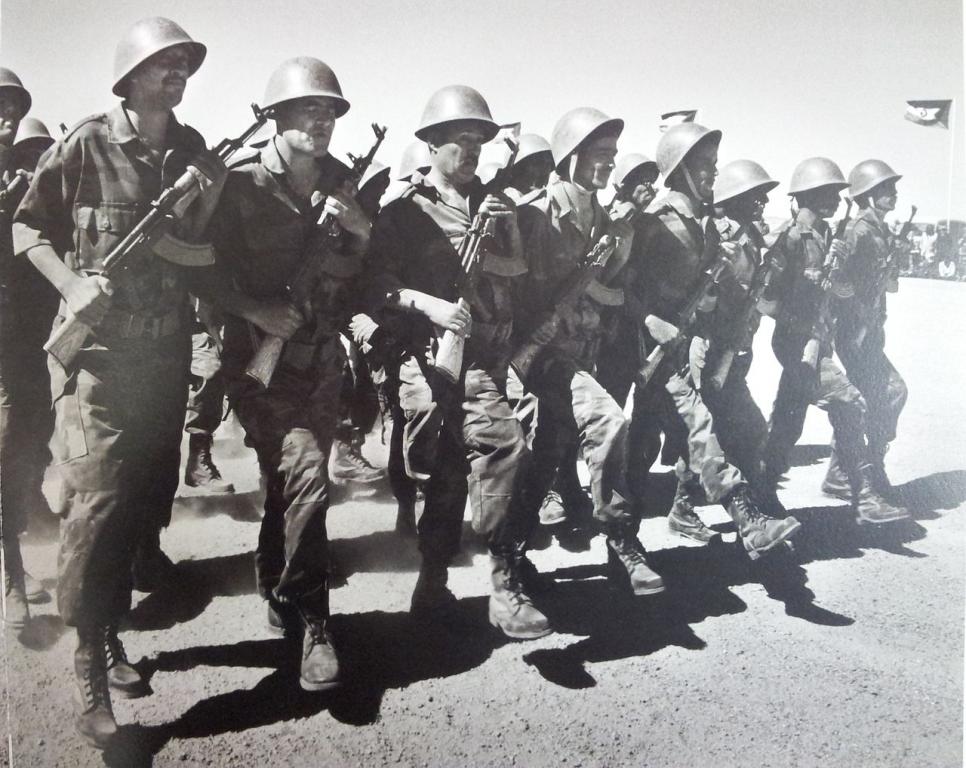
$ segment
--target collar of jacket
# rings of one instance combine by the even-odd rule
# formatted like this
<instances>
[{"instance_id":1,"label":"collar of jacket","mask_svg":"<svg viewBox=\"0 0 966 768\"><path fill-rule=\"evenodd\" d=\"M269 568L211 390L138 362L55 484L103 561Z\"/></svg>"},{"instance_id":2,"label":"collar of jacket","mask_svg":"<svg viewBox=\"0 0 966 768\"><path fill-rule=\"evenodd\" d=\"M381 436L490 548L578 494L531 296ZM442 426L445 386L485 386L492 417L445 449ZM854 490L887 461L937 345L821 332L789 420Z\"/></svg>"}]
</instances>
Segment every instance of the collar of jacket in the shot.
<instances>
[{"instance_id":1,"label":"collar of jacket","mask_svg":"<svg viewBox=\"0 0 966 768\"><path fill-rule=\"evenodd\" d=\"M857 221L861 220L866 222L884 234L887 234L887 228L884 222L884 217L880 217L874 207L870 206L860 209L854 218Z\"/></svg>"},{"instance_id":2,"label":"collar of jacket","mask_svg":"<svg viewBox=\"0 0 966 768\"><path fill-rule=\"evenodd\" d=\"M126 102L122 102L109 112L107 114L108 138L111 143L124 144L134 141L140 141L140 136L132 124L126 108ZM186 144L186 128L178 122L173 113L169 113L169 118L167 140L168 149Z\"/></svg>"}]
</instances>

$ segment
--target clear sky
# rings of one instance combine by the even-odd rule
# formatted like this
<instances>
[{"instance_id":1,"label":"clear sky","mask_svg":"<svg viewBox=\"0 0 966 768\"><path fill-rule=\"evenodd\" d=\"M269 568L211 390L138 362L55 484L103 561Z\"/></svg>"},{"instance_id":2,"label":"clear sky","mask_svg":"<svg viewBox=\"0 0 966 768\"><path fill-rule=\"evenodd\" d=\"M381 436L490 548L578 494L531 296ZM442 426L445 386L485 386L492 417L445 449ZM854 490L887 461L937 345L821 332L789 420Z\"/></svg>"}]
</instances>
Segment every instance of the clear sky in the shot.
<instances>
[{"instance_id":1,"label":"clear sky","mask_svg":"<svg viewBox=\"0 0 966 768\"><path fill-rule=\"evenodd\" d=\"M393 165L411 137L427 97L442 84L467 83L484 93L498 122L522 121L524 130L548 135L559 116L574 106L595 106L627 122L619 149L653 155L660 112L697 107L699 122L724 130L720 162L746 157L758 160L781 183L767 214L780 217L788 210L784 193L791 170L804 156L830 155L845 171L866 157L882 157L902 173L898 214L907 215L909 202L920 206L919 221L946 217L950 138L956 135L953 217L966 219L966 117L963 100L963 6L961 0L729 0L600 0L508 1L419 0L410 2L265 0L3 0L0 9L0 63L17 71L34 96L33 114L53 127L110 107L114 47L125 29L139 18L156 14L171 17L210 49L206 63L190 82L178 117L200 129L211 143L240 132L249 121L248 103L260 100L269 74L284 58L308 54L323 59L334 68L353 107L337 126L332 149L336 154L368 148L372 120L389 125L389 134L378 158ZM903 119L906 99L955 98L956 132L920 127Z\"/></svg>"}]
</instances>

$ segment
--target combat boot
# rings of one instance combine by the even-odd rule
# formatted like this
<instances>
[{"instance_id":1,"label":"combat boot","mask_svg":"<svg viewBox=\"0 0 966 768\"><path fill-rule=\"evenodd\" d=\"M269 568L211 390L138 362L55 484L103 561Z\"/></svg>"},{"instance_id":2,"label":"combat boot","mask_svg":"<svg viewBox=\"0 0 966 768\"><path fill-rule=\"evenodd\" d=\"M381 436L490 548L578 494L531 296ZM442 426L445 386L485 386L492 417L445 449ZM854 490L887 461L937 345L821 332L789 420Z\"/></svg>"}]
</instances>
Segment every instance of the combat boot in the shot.
<instances>
[{"instance_id":1,"label":"combat boot","mask_svg":"<svg viewBox=\"0 0 966 768\"><path fill-rule=\"evenodd\" d=\"M905 507L891 505L876 489L874 480L875 470L871 465L867 464L860 469L860 476L854 504L858 523L879 524L910 518L910 513Z\"/></svg>"},{"instance_id":2,"label":"combat boot","mask_svg":"<svg viewBox=\"0 0 966 768\"><path fill-rule=\"evenodd\" d=\"M457 599L447 587L448 569L445 564L435 561L428 561L424 557L411 600L410 613L418 620L442 623L462 623Z\"/></svg>"},{"instance_id":3,"label":"combat boot","mask_svg":"<svg viewBox=\"0 0 966 768\"><path fill-rule=\"evenodd\" d=\"M547 617L536 608L524 589L520 563L523 555L516 553L509 553L505 556L490 554L492 584L493 590L489 599L488 613L490 624L499 629L507 636L514 639L535 639L552 633Z\"/></svg>"},{"instance_id":4,"label":"combat boot","mask_svg":"<svg viewBox=\"0 0 966 768\"><path fill-rule=\"evenodd\" d=\"M176 567L167 555L160 549L160 530L152 530L144 535L136 551L132 567L132 580L134 589L143 592L152 592L160 588L176 577Z\"/></svg>"},{"instance_id":5,"label":"combat boot","mask_svg":"<svg viewBox=\"0 0 966 768\"><path fill-rule=\"evenodd\" d=\"M405 538L413 539L417 537L416 510L416 503L415 498L411 499L398 500L395 527L396 533Z\"/></svg>"},{"instance_id":6,"label":"combat boot","mask_svg":"<svg viewBox=\"0 0 966 768\"><path fill-rule=\"evenodd\" d=\"M267 601L267 623L269 631L273 634L282 637L296 637L300 627L298 612L294 607L286 603L282 603L270 597Z\"/></svg>"},{"instance_id":7,"label":"combat boot","mask_svg":"<svg viewBox=\"0 0 966 768\"><path fill-rule=\"evenodd\" d=\"M123 645L117 633L117 627L112 624L104 628L104 654L108 685L123 698L137 698L147 695L149 691L148 685L137 670L132 666L128 659Z\"/></svg>"},{"instance_id":8,"label":"combat boot","mask_svg":"<svg viewBox=\"0 0 966 768\"><path fill-rule=\"evenodd\" d=\"M542 501L539 511L539 520L540 524L550 526L562 523L567 519L567 514L563 500L559 492L555 489L550 489Z\"/></svg>"},{"instance_id":9,"label":"combat boot","mask_svg":"<svg viewBox=\"0 0 966 768\"><path fill-rule=\"evenodd\" d=\"M705 543L709 542L718 534L707 526L700 518L696 512L686 485L679 480L667 520L670 531L682 537Z\"/></svg>"},{"instance_id":10,"label":"combat boot","mask_svg":"<svg viewBox=\"0 0 966 768\"><path fill-rule=\"evenodd\" d=\"M48 603L51 599L51 595L43 586L41 582L24 571L24 584L27 603L36 604Z\"/></svg>"},{"instance_id":11,"label":"combat boot","mask_svg":"<svg viewBox=\"0 0 966 768\"><path fill-rule=\"evenodd\" d=\"M333 450L334 456L331 467L331 477L336 480L368 484L381 481L385 475L384 471L372 465L362 454L363 438L354 436L349 442L336 439L333 443Z\"/></svg>"},{"instance_id":12,"label":"combat boot","mask_svg":"<svg viewBox=\"0 0 966 768\"><path fill-rule=\"evenodd\" d=\"M341 685L339 662L332 643L332 636L326 629L325 619L304 618L304 629L300 667L300 685L303 690L317 692L331 690Z\"/></svg>"},{"instance_id":13,"label":"combat boot","mask_svg":"<svg viewBox=\"0 0 966 768\"><path fill-rule=\"evenodd\" d=\"M189 451L185 469L184 482L189 487L201 488L215 494L228 493L234 493L235 489L232 483L224 480L212 457L212 436L204 433L192 433L189 437Z\"/></svg>"},{"instance_id":14,"label":"combat boot","mask_svg":"<svg viewBox=\"0 0 966 768\"><path fill-rule=\"evenodd\" d=\"M98 749L105 749L118 730L113 712L108 685L104 647L104 629L96 628L78 628L78 644L74 657L76 685L74 700L75 710L74 726L77 731L88 743Z\"/></svg>"},{"instance_id":15,"label":"combat boot","mask_svg":"<svg viewBox=\"0 0 966 768\"><path fill-rule=\"evenodd\" d=\"M871 464L873 473L872 478L874 486L879 494L891 500L895 500L896 490L888 476L885 470L884 462L886 453L888 449L888 444L880 448L870 446Z\"/></svg>"},{"instance_id":16,"label":"combat boot","mask_svg":"<svg viewBox=\"0 0 966 768\"><path fill-rule=\"evenodd\" d=\"M797 533L801 526L798 520L791 516L780 519L770 518L761 511L748 492L747 487L743 487L732 494L727 504L727 509L738 530L741 540L750 559L756 560L764 553L783 543Z\"/></svg>"},{"instance_id":17,"label":"combat boot","mask_svg":"<svg viewBox=\"0 0 966 768\"><path fill-rule=\"evenodd\" d=\"M15 632L23 630L28 623L30 618L28 602L22 576L18 578L9 571L5 570L4 577L5 594L3 604L3 622L6 627Z\"/></svg>"},{"instance_id":18,"label":"combat boot","mask_svg":"<svg viewBox=\"0 0 966 768\"><path fill-rule=\"evenodd\" d=\"M609 525L607 532L608 577L614 585L628 586L634 595L650 595L663 592L665 588L662 577L651 569L646 560L644 548L631 527L624 525Z\"/></svg>"},{"instance_id":19,"label":"combat boot","mask_svg":"<svg viewBox=\"0 0 966 768\"><path fill-rule=\"evenodd\" d=\"M823 494L846 501L852 501L852 488L847 475L839 459L837 452L833 446L826 474L821 486Z\"/></svg>"}]
</instances>

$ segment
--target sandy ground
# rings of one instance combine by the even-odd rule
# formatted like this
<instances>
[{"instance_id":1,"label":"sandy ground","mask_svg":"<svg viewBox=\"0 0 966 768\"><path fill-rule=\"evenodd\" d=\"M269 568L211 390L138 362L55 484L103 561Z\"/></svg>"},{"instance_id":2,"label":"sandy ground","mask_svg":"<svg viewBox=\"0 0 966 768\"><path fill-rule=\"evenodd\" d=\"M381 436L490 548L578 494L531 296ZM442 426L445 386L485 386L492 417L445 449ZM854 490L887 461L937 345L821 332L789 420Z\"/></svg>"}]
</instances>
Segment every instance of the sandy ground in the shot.
<instances>
[{"instance_id":1,"label":"sandy ground","mask_svg":"<svg viewBox=\"0 0 966 768\"><path fill-rule=\"evenodd\" d=\"M130 656L150 678L153 696L114 704L122 731L116 748L103 755L84 746L70 726L72 635L59 621L53 603L34 607L31 629L19 637L4 635L7 760L15 766L178 765L249 766L825 766L962 766L964 591L964 518L966 508L965 285L906 279L891 306L889 351L912 390L887 466L915 520L876 530L855 527L847 505L824 498L818 488L827 462L830 431L825 415L813 409L781 498L805 524L793 554L751 563L734 545L694 546L668 535L662 515L674 487L665 467L653 476L656 506L641 533L669 587L664 595L633 601L610 591L603 577L604 543L598 536L588 552L570 553L546 541L532 558L559 583L543 604L558 632L536 642L509 642L486 626L487 559L467 527L464 554L451 571L451 585L478 630L456 635L411 623L406 610L419 563L414 545L393 534L394 505L386 487L363 499L337 488L329 522L333 550L348 581L332 593L333 629L346 674L344 691L323 696L299 691L294 649L269 634L254 586L253 560L260 506L256 465L230 422L219 434L215 458L241 493L230 498L180 494L162 546L178 564L179 579L154 595L139 594L122 636ZM752 392L768 414L779 371L768 346L770 325L758 335ZM27 568L53 589L57 546L48 527L24 539ZM704 507L703 514L733 541L733 530L721 508ZM374 461L385 461L377 434L365 448Z\"/></svg>"}]
</instances>

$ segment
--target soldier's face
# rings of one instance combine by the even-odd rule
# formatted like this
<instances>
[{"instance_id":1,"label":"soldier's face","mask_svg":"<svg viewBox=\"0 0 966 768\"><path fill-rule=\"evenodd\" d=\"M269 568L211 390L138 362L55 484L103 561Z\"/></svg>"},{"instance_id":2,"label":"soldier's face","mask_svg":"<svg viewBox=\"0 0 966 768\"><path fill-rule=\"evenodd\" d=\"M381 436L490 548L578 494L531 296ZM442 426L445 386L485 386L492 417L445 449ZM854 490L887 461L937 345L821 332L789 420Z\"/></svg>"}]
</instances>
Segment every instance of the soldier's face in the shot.
<instances>
[{"instance_id":1,"label":"soldier's face","mask_svg":"<svg viewBox=\"0 0 966 768\"><path fill-rule=\"evenodd\" d=\"M293 150L316 157L324 156L327 152L337 117L336 105L333 100L323 97L306 97L284 102L278 106L275 119L278 133Z\"/></svg>"},{"instance_id":2,"label":"soldier's face","mask_svg":"<svg viewBox=\"0 0 966 768\"><path fill-rule=\"evenodd\" d=\"M617 138L613 136L602 136L589 142L578 151L573 173L573 181L586 189L605 189L615 166L615 159L617 152Z\"/></svg>"},{"instance_id":3,"label":"soldier's face","mask_svg":"<svg viewBox=\"0 0 966 768\"><path fill-rule=\"evenodd\" d=\"M839 189L834 186L823 186L804 194L800 198L802 207L809 208L822 218L828 218L834 215L841 201Z\"/></svg>"},{"instance_id":4,"label":"soldier's face","mask_svg":"<svg viewBox=\"0 0 966 768\"><path fill-rule=\"evenodd\" d=\"M429 145L433 167L453 184L467 184L474 178L485 136L473 123L457 122L443 127L435 138L437 144L430 140Z\"/></svg>"},{"instance_id":5,"label":"soldier's face","mask_svg":"<svg viewBox=\"0 0 966 768\"><path fill-rule=\"evenodd\" d=\"M727 215L742 223L761 221L765 207L769 199L765 192L759 189L749 191L739 195L731 200L725 202L724 207Z\"/></svg>"},{"instance_id":6,"label":"soldier's face","mask_svg":"<svg viewBox=\"0 0 966 768\"><path fill-rule=\"evenodd\" d=\"M875 208L881 211L886 212L894 210L896 206L897 199L896 180L892 179L879 184L870 191L870 197Z\"/></svg>"},{"instance_id":7,"label":"soldier's face","mask_svg":"<svg viewBox=\"0 0 966 768\"><path fill-rule=\"evenodd\" d=\"M522 192L528 192L532 190L542 188L546 186L553 167L552 159L544 153L528 157L518 166L514 176L515 185Z\"/></svg>"},{"instance_id":8,"label":"soldier's face","mask_svg":"<svg viewBox=\"0 0 966 768\"><path fill-rule=\"evenodd\" d=\"M716 144L705 141L697 144L687 155L684 162L689 172L697 194L702 201L710 201L713 197L713 187L717 172L716 167L717 163L718 149Z\"/></svg>"},{"instance_id":9,"label":"soldier's face","mask_svg":"<svg viewBox=\"0 0 966 768\"><path fill-rule=\"evenodd\" d=\"M23 116L23 104L18 92L8 88L0 89L0 145L8 147L12 146L21 120Z\"/></svg>"},{"instance_id":10,"label":"soldier's face","mask_svg":"<svg viewBox=\"0 0 966 768\"><path fill-rule=\"evenodd\" d=\"M152 56L136 68L129 78L129 93L132 99L171 109L181 103L190 69L190 60L189 49L185 46L173 46Z\"/></svg>"}]
</instances>

